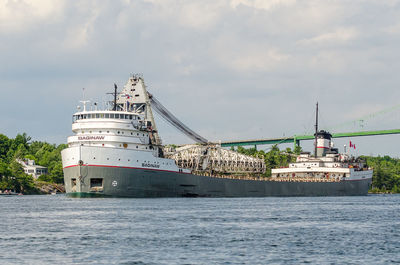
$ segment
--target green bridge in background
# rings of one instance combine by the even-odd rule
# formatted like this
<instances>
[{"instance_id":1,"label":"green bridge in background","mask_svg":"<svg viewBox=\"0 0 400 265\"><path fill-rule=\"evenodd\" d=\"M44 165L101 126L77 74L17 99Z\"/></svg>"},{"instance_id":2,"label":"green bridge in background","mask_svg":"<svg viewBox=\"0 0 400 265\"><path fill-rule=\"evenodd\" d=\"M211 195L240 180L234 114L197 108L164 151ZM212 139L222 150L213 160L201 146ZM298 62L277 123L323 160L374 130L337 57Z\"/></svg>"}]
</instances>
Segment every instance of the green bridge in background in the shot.
<instances>
[{"instance_id":1,"label":"green bridge in background","mask_svg":"<svg viewBox=\"0 0 400 265\"><path fill-rule=\"evenodd\" d=\"M282 138L260 139L253 140L231 141L221 142L221 146L224 147L247 146L254 145L252 146L263 145L277 144L290 143L294 143L294 146L300 146L300 141L307 140L312 140L315 138L314 135L294 135L296 136ZM367 136L389 135L394 134L400 134L400 129L394 129L390 130L366 131L355 132L343 133L333 133L332 138L356 137Z\"/></svg>"}]
</instances>

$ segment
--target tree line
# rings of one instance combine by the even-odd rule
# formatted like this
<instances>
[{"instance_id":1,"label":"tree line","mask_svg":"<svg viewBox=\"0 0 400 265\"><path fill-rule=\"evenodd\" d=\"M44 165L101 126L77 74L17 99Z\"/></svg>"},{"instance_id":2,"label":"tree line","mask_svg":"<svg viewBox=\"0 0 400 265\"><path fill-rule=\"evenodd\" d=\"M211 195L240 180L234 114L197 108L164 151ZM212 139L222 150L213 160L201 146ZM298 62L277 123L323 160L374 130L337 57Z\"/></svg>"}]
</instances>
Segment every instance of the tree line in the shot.
<instances>
[{"instance_id":1,"label":"tree line","mask_svg":"<svg viewBox=\"0 0 400 265\"><path fill-rule=\"evenodd\" d=\"M388 156L382 156L375 157L367 156L361 156L366 162L368 166L374 169L371 192L378 193L382 192L384 193L388 192L393 193L400 193L400 159L396 158L392 158Z\"/></svg>"},{"instance_id":2,"label":"tree line","mask_svg":"<svg viewBox=\"0 0 400 265\"><path fill-rule=\"evenodd\" d=\"M31 193L36 193L35 181L33 177L25 173L23 167L17 160L22 160L27 159L34 160L36 165L44 166L48 168L48 174L39 176L38 181L43 181L53 183L63 183L63 171L61 159L61 151L68 146L64 144L57 145L39 141L32 141L31 137L24 133L23 134L19 134L13 139L1 134L0 135L0 190L15 190L16 192Z\"/></svg>"},{"instance_id":3,"label":"tree line","mask_svg":"<svg viewBox=\"0 0 400 265\"><path fill-rule=\"evenodd\" d=\"M277 145L273 145L269 151L258 150L255 148L246 148L239 146L236 151L243 154L259 158L264 159L266 168L266 172L264 174L265 177L271 177L271 169L283 167L287 167L289 163L296 161L296 157L300 154L302 150L300 146L296 146L293 151L291 148L287 148L281 151Z\"/></svg>"}]
</instances>

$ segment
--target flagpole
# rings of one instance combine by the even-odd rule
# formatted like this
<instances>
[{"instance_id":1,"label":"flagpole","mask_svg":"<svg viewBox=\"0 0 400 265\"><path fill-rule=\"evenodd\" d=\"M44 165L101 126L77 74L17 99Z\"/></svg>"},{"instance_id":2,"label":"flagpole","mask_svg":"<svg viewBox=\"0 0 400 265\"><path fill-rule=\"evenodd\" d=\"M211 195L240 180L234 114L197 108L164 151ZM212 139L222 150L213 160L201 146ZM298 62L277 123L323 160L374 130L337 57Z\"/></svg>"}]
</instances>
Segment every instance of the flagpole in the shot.
<instances>
[{"instance_id":1,"label":"flagpole","mask_svg":"<svg viewBox=\"0 0 400 265\"><path fill-rule=\"evenodd\" d=\"M315 132L315 153L314 155L316 159L317 157L317 142L318 126L318 101L316 104L316 117Z\"/></svg>"}]
</instances>

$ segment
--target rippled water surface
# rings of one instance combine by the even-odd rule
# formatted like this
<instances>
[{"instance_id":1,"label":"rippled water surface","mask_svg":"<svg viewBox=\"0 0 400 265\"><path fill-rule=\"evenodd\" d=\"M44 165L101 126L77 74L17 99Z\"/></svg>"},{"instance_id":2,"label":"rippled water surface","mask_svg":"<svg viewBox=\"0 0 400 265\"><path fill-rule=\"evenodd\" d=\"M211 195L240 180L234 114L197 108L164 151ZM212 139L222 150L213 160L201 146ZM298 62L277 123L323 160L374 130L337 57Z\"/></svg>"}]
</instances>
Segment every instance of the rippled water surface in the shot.
<instances>
[{"instance_id":1,"label":"rippled water surface","mask_svg":"<svg viewBox=\"0 0 400 265\"><path fill-rule=\"evenodd\" d=\"M324 264L383 264L400 263L400 195L381 195L361 197L262 198L209 199L203 198L146 199L85 199L69 198L63 195L54 196L0 196L0 264L85 264L89 263L100 264L297 264L301 263Z\"/></svg>"}]
</instances>

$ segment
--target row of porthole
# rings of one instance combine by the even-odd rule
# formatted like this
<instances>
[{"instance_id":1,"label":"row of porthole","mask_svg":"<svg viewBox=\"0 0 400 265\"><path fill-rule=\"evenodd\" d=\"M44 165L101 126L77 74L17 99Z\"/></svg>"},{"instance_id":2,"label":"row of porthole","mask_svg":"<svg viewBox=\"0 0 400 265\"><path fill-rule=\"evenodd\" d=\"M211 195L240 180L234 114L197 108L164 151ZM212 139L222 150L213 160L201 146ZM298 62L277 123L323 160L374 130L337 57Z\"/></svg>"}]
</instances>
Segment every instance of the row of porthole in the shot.
<instances>
[{"instance_id":1,"label":"row of porthole","mask_svg":"<svg viewBox=\"0 0 400 265\"><path fill-rule=\"evenodd\" d=\"M117 134L124 134L123 130L122 132L120 132L122 131L117 131ZM80 132L83 134L86 132L84 131ZM92 133L92 131L90 131L87 133ZM133 135L133 132L132 132L129 134ZM102 133L102 131L99 131L99 133ZM110 131L107 131L107 133L110 133ZM137 136L139 136L139 133L137 133ZM142 136L145 136L145 134L142 134Z\"/></svg>"},{"instance_id":2,"label":"row of porthole","mask_svg":"<svg viewBox=\"0 0 400 265\"><path fill-rule=\"evenodd\" d=\"M124 146L122 147L127 148L128 146L128 144L123 144L125 145L120 144L119 147L120 147ZM146 151L148 148L149 147L145 147ZM137 145L136 148L137 149L139 149ZM103 145L104 147L104 144Z\"/></svg>"},{"instance_id":3,"label":"row of porthole","mask_svg":"<svg viewBox=\"0 0 400 265\"><path fill-rule=\"evenodd\" d=\"M119 147L129 148L127 147L130 145L126 144L123 144L125 145L120 144ZM136 146L136 149L139 149L139 146ZM145 147L145 151L146 150L149 148L147 147ZM102 146L103 147L106 145L103 143ZM84 144L81 144L81 146L84 146ZM150 148L148 149L152 149L152 147L148 147ZM71 145L68 146L71 147ZM95 144L94 146L96 146Z\"/></svg>"},{"instance_id":4,"label":"row of porthole","mask_svg":"<svg viewBox=\"0 0 400 265\"><path fill-rule=\"evenodd\" d=\"M143 161L144 163L159 164L161 163L159 162ZM163 161L162 165L171 165L171 163L164 163ZM97 157L93 157L93 160L97 159L95 158ZM72 161L73 160L76 158L72 157ZM128 163L129 162L132 160L128 159ZM118 160L119 161L121 161L120 157ZM107 158L108 162L110 158ZM136 161L139 162L139 160Z\"/></svg>"},{"instance_id":5,"label":"row of porthole","mask_svg":"<svg viewBox=\"0 0 400 265\"><path fill-rule=\"evenodd\" d=\"M159 162L143 161L143 163L158 164L159 166L160 162ZM163 161L162 165L171 165L171 163L164 163ZM93 157L93 160L97 159L95 158L97 157ZM130 162L131 160L129 159L126 161ZM121 161L120 157L118 160L119 161ZM109 161L109 158L106 159ZM139 160L136 161L139 162ZM73 157L72 159L74 159Z\"/></svg>"}]
</instances>

